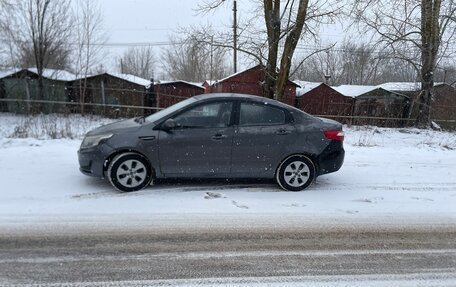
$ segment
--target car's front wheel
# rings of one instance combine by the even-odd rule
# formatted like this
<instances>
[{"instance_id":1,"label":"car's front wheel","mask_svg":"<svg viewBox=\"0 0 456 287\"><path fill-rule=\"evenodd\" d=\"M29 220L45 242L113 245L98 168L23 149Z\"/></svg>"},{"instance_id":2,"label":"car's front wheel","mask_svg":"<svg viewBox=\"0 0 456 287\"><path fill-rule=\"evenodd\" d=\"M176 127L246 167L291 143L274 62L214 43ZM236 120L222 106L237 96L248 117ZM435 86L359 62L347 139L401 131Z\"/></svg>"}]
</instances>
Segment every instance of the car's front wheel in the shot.
<instances>
[{"instance_id":1,"label":"car's front wheel","mask_svg":"<svg viewBox=\"0 0 456 287\"><path fill-rule=\"evenodd\" d=\"M111 184L120 191L127 192L140 190L150 184L152 177L152 170L147 160L142 156L138 154L129 152L120 154L114 157L110 163L107 172L107 176Z\"/></svg>"},{"instance_id":2,"label":"car's front wheel","mask_svg":"<svg viewBox=\"0 0 456 287\"><path fill-rule=\"evenodd\" d=\"M290 191L300 191L306 188L314 181L315 177L315 166L311 160L307 157L303 155L293 155L284 160L280 165L276 173L276 179L279 185L284 189Z\"/></svg>"}]
</instances>

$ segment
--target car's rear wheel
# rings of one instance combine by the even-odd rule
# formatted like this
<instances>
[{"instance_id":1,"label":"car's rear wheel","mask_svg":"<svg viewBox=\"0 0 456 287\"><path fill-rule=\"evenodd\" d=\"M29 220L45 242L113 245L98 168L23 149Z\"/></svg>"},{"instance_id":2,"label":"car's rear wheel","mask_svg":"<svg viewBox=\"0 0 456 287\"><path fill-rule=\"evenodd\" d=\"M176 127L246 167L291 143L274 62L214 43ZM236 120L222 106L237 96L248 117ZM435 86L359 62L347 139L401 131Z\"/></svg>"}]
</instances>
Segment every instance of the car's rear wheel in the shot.
<instances>
[{"instance_id":1,"label":"car's rear wheel","mask_svg":"<svg viewBox=\"0 0 456 287\"><path fill-rule=\"evenodd\" d=\"M148 161L142 156L136 153L129 152L120 154L114 157L110 163L107 172L107 176L111 184L120 191L127 192L137 191L149 185L152 178L152 171Z\"/></svg>"},{"instance_id":2,"label":"car's rear wheel","mask_svg":"<svg viewBox=\"0 0 456 287\"><path fill-rule=\"evenodd\" d=\"M303 155L294 155L289 157L282 162L277 170L276 175L276 179L278 184L284 189L290 191L300 191L306 188L314 181L315 177L315 166L312 161L307 157Z\"/></svg>"}]
</instances>

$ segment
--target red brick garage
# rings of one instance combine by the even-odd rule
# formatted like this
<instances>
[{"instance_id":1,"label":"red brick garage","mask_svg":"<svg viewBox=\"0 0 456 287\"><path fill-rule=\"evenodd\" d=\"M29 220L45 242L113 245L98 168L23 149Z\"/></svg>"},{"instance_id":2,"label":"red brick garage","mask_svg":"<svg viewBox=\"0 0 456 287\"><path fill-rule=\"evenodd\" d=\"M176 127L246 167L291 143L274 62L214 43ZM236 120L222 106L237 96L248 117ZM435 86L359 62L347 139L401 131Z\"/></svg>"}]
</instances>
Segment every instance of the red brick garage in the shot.
<instances>
[{"instance_id":1,"label":"red brick garage","mask_svg":"<svg viewBox=\"0 0 456 287\"><path fill-rule=\"evenodd\" d=\"M265 80L265 73L264 69L260 64L254 67L232 75L216 82L207 90L213 93L237 93L248 94L252 95L263 96L263 84ZM284 96L281 101L287 104L294 106L296 97L296 88L298 85L288 80L285 87Z\"/></svg>"},{"instance_id":2,"label":"red brick garage","mask_svg":"<svg viewBox=\"0 0 456 287\"><path fill-rule=\"evenodd\" d=\"M324 83L314 84L311 89L305 91L297 97L297 108L312 115L333 115L335 119L342 122L346 122L345 116L351 116L353 108L354 100L352 97L346 96ZM305 86L305 84L301 84L301 86Z\"/></svg>"}]
</instances>

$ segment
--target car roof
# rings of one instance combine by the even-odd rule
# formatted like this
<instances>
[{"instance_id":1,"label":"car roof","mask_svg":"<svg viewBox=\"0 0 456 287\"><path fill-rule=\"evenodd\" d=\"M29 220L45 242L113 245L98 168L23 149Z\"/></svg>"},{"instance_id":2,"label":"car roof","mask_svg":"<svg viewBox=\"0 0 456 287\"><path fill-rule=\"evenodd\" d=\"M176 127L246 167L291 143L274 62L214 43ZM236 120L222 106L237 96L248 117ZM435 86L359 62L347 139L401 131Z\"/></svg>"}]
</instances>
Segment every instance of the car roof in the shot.
<instances>
[{"instance_id":1,"label":"car roof","mask_svg":"<svg viewBox=\"0 0 456 287\"><path fill-rule=\"evenodd\" d=\"M277 105L286 108L290 108L289 106L280 102L279 101L263 97L252 95L236 93L211 93L209 94L203 94L195 96L194 98L198 100L217 99L242 99L255 101Z\"/></svg>"}]
</instances>

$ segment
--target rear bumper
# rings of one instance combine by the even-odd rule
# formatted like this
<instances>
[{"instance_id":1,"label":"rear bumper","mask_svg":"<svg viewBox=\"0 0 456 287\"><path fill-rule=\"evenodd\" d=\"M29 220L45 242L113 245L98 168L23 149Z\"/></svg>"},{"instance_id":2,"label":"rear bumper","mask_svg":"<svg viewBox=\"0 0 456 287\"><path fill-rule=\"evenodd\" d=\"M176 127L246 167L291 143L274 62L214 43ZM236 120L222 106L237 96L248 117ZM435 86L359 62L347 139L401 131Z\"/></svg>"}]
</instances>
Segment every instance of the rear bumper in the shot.
<instances>
[{"instance_id":1,"label":"rear bumper","mask_svg":"<svg viewBox=\"0 0 456 287\"><path fill-rule=\"evenodd\" d=\"M338 141L332 140L322 153L319 155L317 160L318 164L318 168L317 175L321 175L331 173L339 170L343 164L345 155L345 152L343 148L343 141Z\"/></svg>"}]
</instances>

